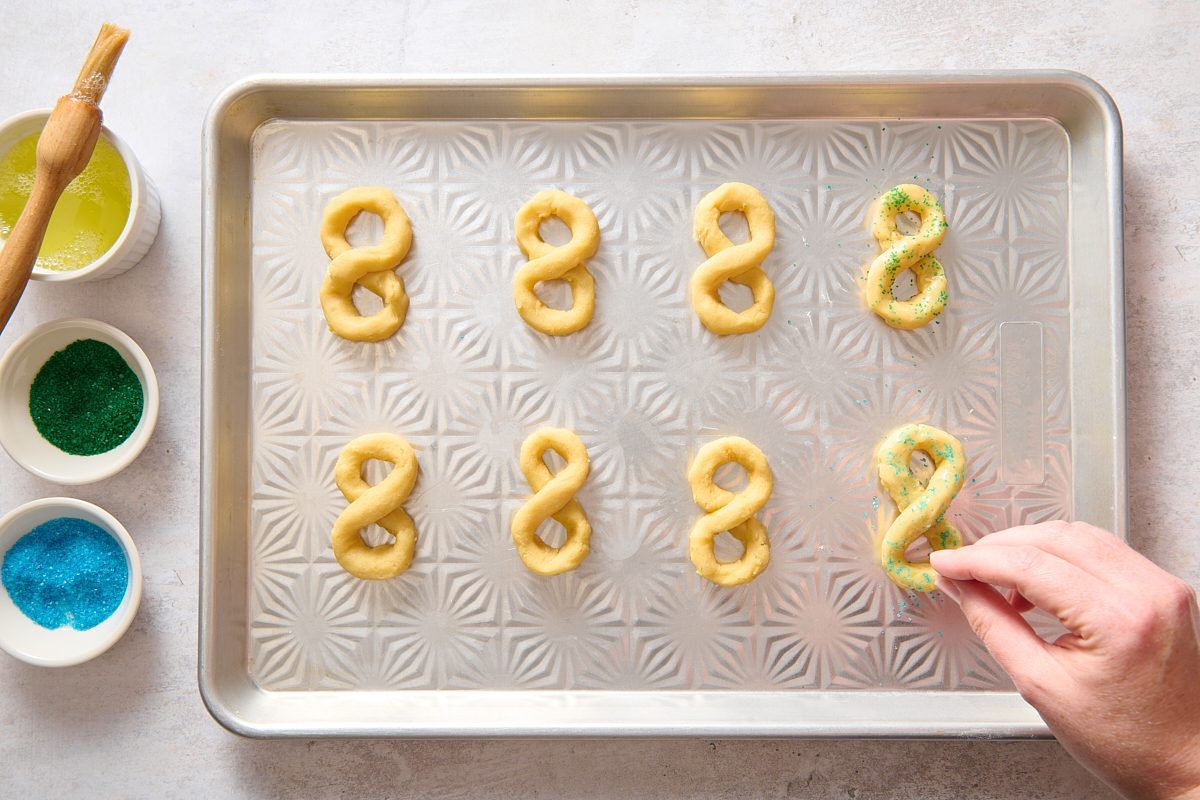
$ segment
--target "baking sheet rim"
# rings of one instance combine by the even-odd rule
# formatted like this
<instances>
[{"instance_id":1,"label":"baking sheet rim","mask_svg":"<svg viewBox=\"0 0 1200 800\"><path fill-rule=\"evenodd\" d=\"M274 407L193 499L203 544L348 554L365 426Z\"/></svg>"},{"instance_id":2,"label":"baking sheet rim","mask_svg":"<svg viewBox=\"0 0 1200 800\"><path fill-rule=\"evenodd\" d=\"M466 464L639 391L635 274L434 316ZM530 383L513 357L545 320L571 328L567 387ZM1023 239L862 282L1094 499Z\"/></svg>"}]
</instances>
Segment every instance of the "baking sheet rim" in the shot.
<instances>
[{"instance_id":1,"label":"baking sheet rim","mask_svg":"<svg viewBox=\"0 0 1200 800\"><path fill-rule=\"evenodd\" d=\"M230 86L216 98L206 118L203 137L203 254L201 474L198 681L203 703L216 720L232 732L248 736L395 736L402 737L505 736L553 736L944 737L1025 738L1050 736L1037 714L1014 692L909 692L889 694L895 698L947 695L966 700L972 693L1011 703L1014 718L996 723L964 720L914 719L815 723L796 718L708 724L684 721L631 724L577 719L517 726L480 724L446 725L436 722L401 729L388 722L325 724L278 723L247 719L245 713L254 703L231 703L212 665L218 627L214 607L214 493L216 409L212 379L219 342L213 307L216 298L217 194L214 183L220 172L222 126L237 105L258 92L333 89L340 91L456 88L461 89L666 89L745 88L818 89L882 88L906 83L920 89L941 84L961 86L975 84L1029 86L1054 83L1076 90L1099 113L1102 126L1108 230L1106 240L1111 279L1107 322L1111 329L1113 486L1113 526L1124 537L1127 521L1124 411L1125 397L1123 297L1121 121L1114 103L1105 90L1085 75L1067 71L990 71L972 72L826 74L811 76L772 74L725 76L681 75L530 76L326 75L251 76ZM819 705L831 695L863 696L864 692L737 693L705 692L667 692L674 697L733 694L743 701L747 695L781 694ZM235 690L254 692L261 703L278 694L306 695L338 693L276 693L257 690L244 673L245 684ZM563 691L539 694L570 696L611 693ZM261 121L287 114L270 108ZM372 693L410 697L411 692Z\"/></svg>"}]
</instances>

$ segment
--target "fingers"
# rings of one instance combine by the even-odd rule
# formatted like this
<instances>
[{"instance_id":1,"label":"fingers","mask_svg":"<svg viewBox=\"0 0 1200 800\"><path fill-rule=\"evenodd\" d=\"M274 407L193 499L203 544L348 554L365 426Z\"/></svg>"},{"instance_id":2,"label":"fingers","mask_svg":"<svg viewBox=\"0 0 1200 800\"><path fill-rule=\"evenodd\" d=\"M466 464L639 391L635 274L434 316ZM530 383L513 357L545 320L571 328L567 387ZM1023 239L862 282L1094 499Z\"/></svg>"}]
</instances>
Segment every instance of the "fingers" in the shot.
<instances>
[{"instance_id":1,"label":"fingers","mask_svg":"<svg viewBox=\"0 0 1200 800\"><path fill-rule=\"evenodd\" d=\"M1022 695L1035 703L1042 687L1051 684L1061 669L1050 648L1015 609L991 587L973 580L959 581L943 577L938 580L939 588L958 603L971 628L1013 680Z\"/></svg>"},{"instance_id":2,"label":"fingers","mask_svg":"<svg viewBox=\"0 0 1200 800\"><path fill-rule=\"evenodd\" d=\"M1013 546L1001 545L984 546L975 545L954 550L939 550L930 555L930 563L940 575L960 581L973 580L1013 589L1036 606L1054 614L1071 631L1087 639L1097 631L1093 621L1102 620L1110 600L1111 588L1095 577L1059 557L1032 545Z\"/></svg>"},{"instance_id":3,"label":"fingers","mask_svg":"<svg viewBox=\"0 0 1200 800\"><path fill-rule=\"evenodd\" d=\"M1015 589L1012 589L1007 592L1006 598L1010 605L1019 613L1024 613L1033 609L1035 606Z\"/></svg>"},{"instance_id":4,"label":"fingers","mask_svg":"<svg viewBox=\"0 0 1200 800\"><path fill-rule=\"evenodd\" d=\"M1108 532L1084 523L1070 523L1055 521L1011 528L986 535L977 545L1032 546L1057 556L1104 581L1108 581L1127 573L1150 581L1158 570L1156 566Z\"/></svg>"}]
</instances>

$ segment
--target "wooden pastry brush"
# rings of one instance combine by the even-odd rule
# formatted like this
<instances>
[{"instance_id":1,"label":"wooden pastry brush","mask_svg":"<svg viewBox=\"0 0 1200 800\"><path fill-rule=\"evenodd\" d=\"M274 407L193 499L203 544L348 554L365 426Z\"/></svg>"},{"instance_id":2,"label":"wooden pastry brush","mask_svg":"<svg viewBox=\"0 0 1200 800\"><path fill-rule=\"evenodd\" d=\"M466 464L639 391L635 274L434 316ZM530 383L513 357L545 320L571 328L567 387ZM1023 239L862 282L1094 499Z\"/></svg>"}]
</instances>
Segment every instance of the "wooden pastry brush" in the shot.
<instances>
[{"instance_id":1,"label":"wooden pastry brush","mask_svg":"<svg viewBox=\"0 0 1200 800\"><path fill-rule=\"evenodd\" d=\"M69 95L58 100L37 142L35 178L31 194L9 237L0 249L0 332L5 327L28 282L56 203L68 184L82 172L91 158L101 130L102 118L99 104L107 88L113 70L129 36L129 31L104 22Z\"/></svg>"}]
</instances>

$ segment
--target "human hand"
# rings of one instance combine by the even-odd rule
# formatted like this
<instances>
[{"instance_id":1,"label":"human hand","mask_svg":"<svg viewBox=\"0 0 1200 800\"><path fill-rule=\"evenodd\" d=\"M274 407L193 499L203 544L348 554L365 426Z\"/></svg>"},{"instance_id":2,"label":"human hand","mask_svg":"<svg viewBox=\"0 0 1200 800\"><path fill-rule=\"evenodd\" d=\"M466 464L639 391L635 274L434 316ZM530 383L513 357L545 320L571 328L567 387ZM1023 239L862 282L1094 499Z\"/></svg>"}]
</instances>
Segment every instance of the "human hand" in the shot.
<instances>
[{"instance_id":1,"label":"human hand","mask_svg":"<svg viewBox=\"0 0 1200 800\"><path fill-rule=\"evenodd\" d=\"M1104 531L1083 523L1050 522L992 533L970 547L933 552L931 560L943 592L959 604L970 625L1066 749L1085 766L1127 797L1154 800L1200 800L1200 619L1195 590ZM1069 632L1050 644L1042 640L1020 614L1034 605L1056 615ZM1010 590L1007 598L987 584Z\"/></svg>"}]
</instances>

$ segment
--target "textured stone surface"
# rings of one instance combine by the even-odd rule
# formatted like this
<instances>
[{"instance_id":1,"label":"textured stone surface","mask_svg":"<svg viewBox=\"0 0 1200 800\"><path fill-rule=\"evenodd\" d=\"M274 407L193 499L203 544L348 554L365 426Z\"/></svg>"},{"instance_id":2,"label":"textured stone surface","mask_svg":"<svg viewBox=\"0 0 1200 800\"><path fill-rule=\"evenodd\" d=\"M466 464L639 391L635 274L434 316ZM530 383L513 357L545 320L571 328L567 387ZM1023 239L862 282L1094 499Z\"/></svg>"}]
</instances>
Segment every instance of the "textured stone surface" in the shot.
<instances>
[{"instance_id":1,"label":"textured stone surface","mask_svg":"<svg viewBox=\"0 0 1200 800\"><path fill-rule=\"evenodd\" d=\"M162 193L164 219L159 239L145 262L122 277L83 288L34 285L0 342L2 349L22 330L63 315L88 315L115 323L139 340L156 366L164 395L158 433L138 463L102 485L63 489L33 478L0 456L0 509L42 496L65 494L99 502L125 522L139 542L146 574L144 606L133 629L109 654L86 666L50 672L0 658L0 783L6 795L187 796L659 797L982 798L1093 798L1108 795L1055 744L975 742L259 742L236 739L209 720L195 685L199 354L200 128L205 110L220 88L244 74L267 71L446 72L706 72L1064 67L1088 73L1111 91L1124 116L1126 141L1126 246L1129 384L1131 538L1148 556L1200 584L1195 476L1199 467L1189 423L1196 402L1200 348L1200 146L1193 126L1200 104L1192 84L1200 66L1200 8L1186 0L1125 5L1078 2L962 2L954 12L909 11L891 3L746 3L707 7L685 2L524 4L360 3L352 14L312 0L273 5L236 3L220 11L206 3L44 3L10 0L5 9L6 55L1 115L50 104L69 84L97 23L106 16L135 29L105 109L108 120L134 148Z\"/></svg>"}]
</instances>

